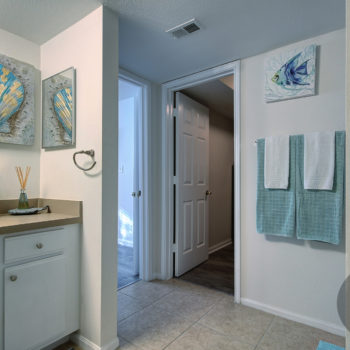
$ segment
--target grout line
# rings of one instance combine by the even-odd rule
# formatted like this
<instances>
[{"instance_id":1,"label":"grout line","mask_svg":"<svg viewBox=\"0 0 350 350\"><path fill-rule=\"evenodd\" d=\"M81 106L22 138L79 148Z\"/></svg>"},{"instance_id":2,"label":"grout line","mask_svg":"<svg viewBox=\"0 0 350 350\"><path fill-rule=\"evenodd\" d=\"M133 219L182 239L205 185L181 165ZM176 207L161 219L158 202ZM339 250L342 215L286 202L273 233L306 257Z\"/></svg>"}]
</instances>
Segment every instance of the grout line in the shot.
<instances>
[{"instance_id":1,"label":"grout line","mask_svg":"<svg viewBox=\"0 0 350 350\"><path fill-rule=\"evenodd\" d=\"M191 321L185 317L178 314L176 315L183 317L188 321L190 322L190 325L173 340L162 349L167 349L170 345L178 339L192 327L198 323L202 326L203 326L215 332L220 335L227 336L224 334L222 334L211 328L205 325L203 325L199 323L214 307L218 303L222 301L226 296L223 292L222 294L223 294L217 301L213 303L207 311L196 321ZM164 298L177 290L183 291L180 287L172 286L170 291L158 299L147 305L141 308L141 310L135 312L122 320L118 322L118 326L129 318L133 316L137 313L142 311L148 307L152 306L160 301ZM124 293L121 290L117 293L121 293L127 296L136 301L142 300L138 298ZM137 348L139 348L134 343L124 338L127 342L133 345ZM200 287L211 290L210 288L203 286ZM184 283L188 283L193 284L193 283L187 281L183 281ZM193 285L197 286L196 284Z\"/></svg>"},{"instance_id":2,"label":"grout line","mask_svg":"<svg viewBox=\"0 0 350 350\"><path fill-rule=\"evenodd\" d=\"M163 348L164 349L166 349L168 347L178 339L191 328L199 322L199 320L200 320L208 314L216 304L215 302L204 315L200 317L197 321L195 321L185 330L180 334L172 341ZM185 318L184 315L183 317Z\"/></svg>"},{"instance_id":3,"label":"grout line","mask_svg":"<svg viewBox=\"0 0 350 350\"><path fill-rule=\"evenodd\" d=\"M263 339L270 329L271 329L273 321L275 320L276 316L273 316L273 317L269 325L266 330L261 337L255 347L254 350L257 350L261 343Z\"/></svg>"},{"instance_id":4,"label":"grout line","mask_svg":"<svg viewBox=\"0 0 350 350\"><path fill-rule=\"evenodd\" d=\"M171 291L165 294L158 299L154 301L149 304L144 306L140 306L140 310L137 311L131 314L118 322L118 320L117 319L117 323L121 323L128 319L130 317L134 315L139 312L140 312L149 307L153 305L161 300L170 294L174 292L173 288ZM127 294L120 291L117 292L120 293L121 293L126 296L130 298L140 302L141 300L142 299L132 296L131 296Z\"/></svg>"},{"instance_id":5,"label":"grout line","mask_svg":"<svg viewBox=\"0 0 350 350\"><path fill-rule=\"evenodd\" d=\"M197 324L198 324L201 326L203 326L213 331L219 335L224 335L205 325L202 325L200 322L213 308L225 298L225 296L224 294L221 298L212 304L206 313L205 313L196 321L189 327L178 336L165 347L162 349L166 349L167 348L178 339L186 332L191 328ZM209 289L211 288L205 287L203 288L207 288ZM182 317L186 318L183 316L182 316ZM187 282L186 280L185 282Z\"/></svg>"}]
</instances>

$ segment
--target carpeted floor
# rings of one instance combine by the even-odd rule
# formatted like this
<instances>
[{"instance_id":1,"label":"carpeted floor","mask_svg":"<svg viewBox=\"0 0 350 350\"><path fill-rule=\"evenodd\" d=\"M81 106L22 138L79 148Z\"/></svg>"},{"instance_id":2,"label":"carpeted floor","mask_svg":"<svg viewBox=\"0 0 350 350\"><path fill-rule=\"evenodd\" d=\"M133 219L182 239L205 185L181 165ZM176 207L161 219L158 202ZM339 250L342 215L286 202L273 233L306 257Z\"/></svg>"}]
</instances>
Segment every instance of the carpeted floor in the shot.
<instances>
[{"instance_id":1,"label":"carpeted floor","mask_svg":"<svg viewBox=\"0 0 350 350\"><path fill-rule=\"evenodd\" d=\"M234 295L234 250L232 244L210 255L208 261L205 262L181 276L180 279L184 280L210 288L215 289L230 294Z\"/></svg>"},{"instance_id":2,"label":"carpeted floor","mask_svg":"<svg viewBox=\"0 0 350 350\"><path fill-rule=\"evenodd\" d=\"M120 245L118 245L118 289L126 286L139 280L139 275L134 275L133 268L133 248Z\"/></svg>"}]
</instances>

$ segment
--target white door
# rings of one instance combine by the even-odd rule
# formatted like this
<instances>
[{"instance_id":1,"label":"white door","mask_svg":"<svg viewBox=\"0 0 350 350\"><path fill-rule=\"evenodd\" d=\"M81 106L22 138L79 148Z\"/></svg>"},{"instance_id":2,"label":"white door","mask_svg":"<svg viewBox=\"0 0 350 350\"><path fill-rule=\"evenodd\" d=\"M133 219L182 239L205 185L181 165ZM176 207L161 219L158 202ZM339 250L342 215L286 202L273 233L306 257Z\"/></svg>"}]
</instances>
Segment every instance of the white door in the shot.
<instances>
[{"instance_id":1,"label":"white door","mask_svg":"<svg viewBox=\"0 0 350 350\"><path fill-rule=\"evenodd\" d=\"M141 216L140 205L140 201L142 193L142 149L141 130L140 125L142 121L142 88L138 85L120 78L119 81L119 118L118 133L119 137L118 160L119 166L118 189L118 214L119 218L118 231L118 287L120 288L135 281L135 277L139 275L140 256L140 220Z\"/></svg>"},{"instance_id":2,"label":"white door","mask_svg":"<svg viewBox=\"0 0 350 350\"><path fill-rule=\"evenodd\" d=\"M176 239L177 251L175 257L175 275L179 276L208 259L208 208L209 202L208 194L210 194L208 186L209 181L209 110L199 103L180 93L176 93L177 118L176 125L176 216L175 220L176 228Z\"/></svg>"}]
</instances>

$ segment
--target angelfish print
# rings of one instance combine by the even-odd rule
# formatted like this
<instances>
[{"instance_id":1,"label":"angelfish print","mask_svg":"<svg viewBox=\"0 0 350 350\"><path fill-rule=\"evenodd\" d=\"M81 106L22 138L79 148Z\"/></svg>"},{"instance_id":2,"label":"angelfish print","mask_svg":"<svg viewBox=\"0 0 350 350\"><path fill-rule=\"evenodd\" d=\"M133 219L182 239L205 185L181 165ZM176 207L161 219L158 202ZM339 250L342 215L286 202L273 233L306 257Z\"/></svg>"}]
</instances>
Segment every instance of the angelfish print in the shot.
<instances>
[{"instance_id":1,"label":"angelfish print","mask_svg":"<svg viewBox=\"0 0 350 350\"><path fill-rule=\"evenodd\" d=\"M274 75L271 80L278 85L283 87L294 86L301 86L310 85L306 80L309 76L307 64L310 59L306 60L299 65L299 59L301 55L301 52L296 55L287 61Z\"/></svg>"}]
</instances>

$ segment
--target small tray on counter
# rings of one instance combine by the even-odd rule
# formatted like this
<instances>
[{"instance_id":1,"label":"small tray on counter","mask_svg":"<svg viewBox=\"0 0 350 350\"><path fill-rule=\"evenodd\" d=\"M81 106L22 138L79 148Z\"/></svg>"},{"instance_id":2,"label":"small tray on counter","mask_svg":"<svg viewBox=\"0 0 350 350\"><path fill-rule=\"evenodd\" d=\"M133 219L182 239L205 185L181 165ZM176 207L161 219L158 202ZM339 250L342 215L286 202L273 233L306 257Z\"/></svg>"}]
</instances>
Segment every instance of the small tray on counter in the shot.
<instances>
[{"instance_id":1,"label":"small tray on counter","mask_svg":"<svg viewBox=\"0 0 350 350\"><path fill-rule=\"evenodd\" d=\"M31 215L39 213L45 210L48 210L48 212L50 211L49 208L49 206L46 206L42 207L36 207L25 209L17 209L19 208L8 210L8 213L12 215Z\"/></svg>"}]
</instances>

